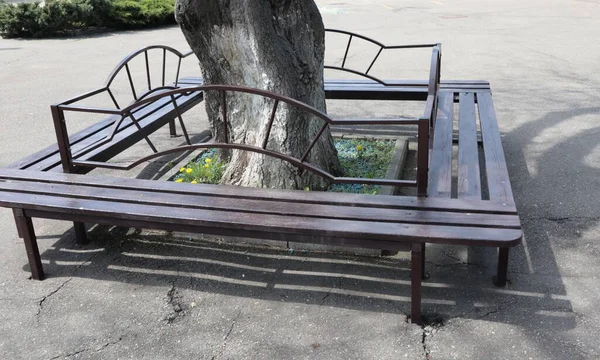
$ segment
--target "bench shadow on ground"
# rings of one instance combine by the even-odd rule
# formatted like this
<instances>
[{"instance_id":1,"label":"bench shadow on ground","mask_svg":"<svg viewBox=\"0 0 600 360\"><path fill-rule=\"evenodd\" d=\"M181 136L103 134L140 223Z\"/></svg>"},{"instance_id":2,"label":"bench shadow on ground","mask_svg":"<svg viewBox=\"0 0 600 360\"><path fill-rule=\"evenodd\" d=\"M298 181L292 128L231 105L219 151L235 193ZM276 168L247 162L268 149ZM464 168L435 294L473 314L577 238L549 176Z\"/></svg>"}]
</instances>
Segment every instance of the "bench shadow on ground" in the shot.
<instances>
[{"instance_id":1,"label":"bench shadow on ground","mask_svg":"<svg viewBox=\"0 0 600 360\"><path fill-rule=\"evenodd\" d=\"M402 314L410 314L410 264L407 252L391 257L374 257L316 252L296 252L285 249L252 245L235 245L184 234L127 229L107 226L94 226L89 233L91 243L84 246L74 244L72 229L62 235L59 241L41 255L48 277L77 277L105 281L117 281L148 286L172 286L197 291L290 303L305 303L366 311ZM525 326L530 323L552 323L558 308L568 313L571 308L560 279L548 279L542 288L536 282L520 276L506 288L496 288L491 280L495 267L455 261L454 255L445 256L449 248L442 246L430 246L427 267L430 278L423 283L423 314L427 323L439 325L451 318L483 319ZM532 311L528 317L489 317L514 305ZM575 327L575 318L567 322L561 317L554 329L567 330ZM544 310L554 312L550 316Z\"/></svg>"}]
</instances>

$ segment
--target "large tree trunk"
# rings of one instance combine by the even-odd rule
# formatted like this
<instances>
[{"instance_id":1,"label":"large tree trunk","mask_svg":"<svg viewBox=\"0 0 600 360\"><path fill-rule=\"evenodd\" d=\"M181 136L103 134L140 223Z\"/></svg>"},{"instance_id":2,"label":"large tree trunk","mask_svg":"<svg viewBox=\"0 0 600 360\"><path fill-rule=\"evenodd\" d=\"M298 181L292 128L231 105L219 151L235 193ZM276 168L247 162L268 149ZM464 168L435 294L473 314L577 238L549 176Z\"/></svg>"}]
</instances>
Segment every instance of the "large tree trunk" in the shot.
<instances>
[{"instance_id":1,"label":"large tree trunk","mask_svg":"<svg viewBox=\"0 0 600 360\"><path fill-rule=\"evenodd\" d=\"M199 60L205 84L241 85L270 91L293 98L325 111L325 98L323 85L324 27L319 11L313 0L177 0L175 15L187 41ZM225 130L221 112L221 101L218 93L213 91L206 94L206 108L213 132L217 140L261 146L266 132L273 101L251 95L228 94L227 101L228 126ZM301 172L293 165L271 157L255 153L235 150L228 154L230 161L221 182L235 185L261 187L322 189L327 185L326 181L318 176ZM267 149L273 150L300 158L322 125L322 121L285 105L279 104ZM309 155L309 162L335 175L342 173L329 130L327 129Z\"/></svg>"}]
</instances>

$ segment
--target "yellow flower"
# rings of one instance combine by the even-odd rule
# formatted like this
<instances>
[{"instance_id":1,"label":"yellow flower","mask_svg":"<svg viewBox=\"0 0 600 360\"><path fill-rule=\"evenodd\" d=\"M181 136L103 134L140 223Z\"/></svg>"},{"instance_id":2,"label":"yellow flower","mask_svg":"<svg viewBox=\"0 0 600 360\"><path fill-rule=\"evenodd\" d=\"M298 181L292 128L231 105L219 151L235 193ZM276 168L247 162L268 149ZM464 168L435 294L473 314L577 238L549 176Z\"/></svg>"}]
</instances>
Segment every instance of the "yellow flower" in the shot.
<instances>
[{"instance_id":1,"label":"yellow flower","mask_svg":"<svg viewBox=\"0 0 600 360\"><path fill-rule=\"evenodd\" d=\"M205 161L205 163L209 164L211 162L211 158L206 158Z\"/></svg>"},{"instance_id":2,"label":"yellow flower","mask_svg":"<svg viewBox=\"0 0 600 360\"><path fill-rule=\"evenodd\" d=\"M207 168L209 167L209 164L206 164L202 167Z\"/></svg>"},{"instance_id":3,"label":"yellow flower","mask_svg":"<svg viewBox=\"0 0 600 360\"><path fill-rule=\"evenodd\" d=\"M175 182L179 183L183 182L183 179L179 178L180 179L176 179Z\"/></svg>"},{"instance_id":4,"label":"yellow flower","mask_svg":"<svg viewBox=\"0 0 600 360\"><path fill-rule=\"evenodd\" d=\"M191 181L191 184L197 184L197 182L198 181L195 180Z\"/></svg>"},{"instance_id":5,"label":"yellow flower","mask_svg":"<svg viewBox=\"0 0 600 360\"><path fill-rule=\"evenodd\" d=\"M357 151L362 151L363 149L364 148L360 145L357 145L356 148Z\"/></svg>"},{"instance_id":6,"label":"yellow flower","mask_svg":"<svg viewBox=\"0 0 600 360\"><path fill-rule=\"evenodd\" d=\"M188 168L184 171L189 174L193 172L193 169L192 168Z\"/></svg>"},{"instance_id":7,"label":"yellow flower","mask_svg":"<svg viewBox=\"0 0 600 360\"><path fill-rule=\"evenodd\" d=\"M183 168L182 166L179 170L179 172L184 172L185 170L184 166Z\"/></svg>"}]
</instances>

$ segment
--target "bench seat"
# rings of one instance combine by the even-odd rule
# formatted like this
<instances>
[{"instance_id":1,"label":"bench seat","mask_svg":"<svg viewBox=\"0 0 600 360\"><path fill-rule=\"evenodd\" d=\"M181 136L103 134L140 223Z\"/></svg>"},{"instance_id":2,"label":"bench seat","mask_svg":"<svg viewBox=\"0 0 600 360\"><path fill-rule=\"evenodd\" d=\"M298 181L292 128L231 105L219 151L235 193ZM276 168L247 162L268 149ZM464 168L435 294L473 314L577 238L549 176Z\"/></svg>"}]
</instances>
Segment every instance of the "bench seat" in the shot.
<instances>
[{"instance_id":1,"label":"bench seat","mask_svg":"<svg viewBox=\"0 0 600 360\"><path fill-rule=\"evenodd\" d=\"M514 205L480 200L468 200L315 192L248 188L218 185L198 185L73 174L6 169L0 169L0 206L15 209L18 230L25 241L33 278L42 279L44 275L31 219L32 217L211 234L383 249L393 251L410 249L412 253L412 317L414 322L420 321L421 280L423 276L425 242L434 243L488 246L506 248L519 244L522 235L520 222Z\"/></svg>"},{"instance_id":2,"label":"bench seat","mask_svg":"<svg viewBox=\"0 0 600 360\"><path fill-rule=\"evenodd\" d=\"M325 95L327 99L368 100L394 100L423 101L427 99L428 89L428 80L386 80L387 86L377 82L370 80L357 79L353 80L347 80L325 79L324 83ZM490 90L490 85L488 81L482 80L442 80L440 84L440 89L451 92ZM178 81L181 84L186 84L192 86L200 86L204 84L202 77L185 77Z\"/></svg>"},{"instance_id":3,"label":"bench seat","mask_svg":"<svg viewBox=\"0 0 600 360\"><path fill-rule=\"evenodd\" d=\"M111 133L113 126L122 118L113 114L101 120L97 123L73 134L69 138L74 160L107 161L161 128L177 117L177 112L172 102L167 97L138 109L133 113L143 131L139 131L130 118L126 118L120 125L114 137L109 141L103 144L98 144ZM6 166L6 168L59 172L63 171L58 144L53 144L35 153ZM193 92L175 97L180 112L184 113L202 101L203 97L202 92ZM79 166L73 170L77 173L87 173L94 168Z\"/></svg>"}]
</instances>

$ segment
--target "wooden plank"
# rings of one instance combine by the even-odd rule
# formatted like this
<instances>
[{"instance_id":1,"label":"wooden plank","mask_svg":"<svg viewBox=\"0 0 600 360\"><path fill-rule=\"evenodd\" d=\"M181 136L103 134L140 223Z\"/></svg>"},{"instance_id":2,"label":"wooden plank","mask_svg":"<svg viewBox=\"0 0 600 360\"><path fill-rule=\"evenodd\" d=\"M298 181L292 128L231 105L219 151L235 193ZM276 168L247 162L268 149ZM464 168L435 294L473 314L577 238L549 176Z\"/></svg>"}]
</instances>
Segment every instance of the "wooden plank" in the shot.
<instances>
[{"instance_id":1,"label":"wooden plank","mask_svg":"<svg viewBox=\"0 0 600 360\"><path fill-rule=\"evenodd\" d=\"M453 106L453 93L444 92L439 94L438 101L438 113L435 127L433 144L430 161L429 173L428 196L436 198L451 198L452 168L452 153L453 117L454 113Z\"/></svg>"},{"instance_id":2,"label":"wooden plank","mask_svg":"<svg viewBox=\"0 0 600 360\"><path fill-rule=\"evenodd\" d=\"M62 184L80 184L84 182L87 186L109 188L138 189L142 188L148 191L163 192L174 194L223 196L230 196L234 195L241 199L273 199L279 201L292 201L300 203L313 203L334 205L339 204L352 204L357 207L393 208L404 209L439 210L453 212L516 214L515 205L494 203L487 201L476 201L461 199L443 199L426 197L394 196L343 193L336 193L275 189L250 188L222 185L194 184L183 184L179 183L120 178L94 175L83 175L7 169L0 169L0 180L32 180L39 182Z\"/></svg>"},{"instance_id":3,"label":"wooden plank","mask_svg":"<svg viewBox=\"0 0 600 360\"><path fill-rule=\"evenodd\" d=\"M148 135L153 133L165 125L178 115L175 109L170 102L146 117L141 119L137 118L138 121L143 130L142 134L135 126L130 126L124 129L117 134L110 143L101 146L88 152L83 152L74 156L75 160L105 161L120 153L129 147L143 139L143 134ZM203 100L203 94L200 92L196 92L188 96L182 96L176 100L182 114Z\"/></svg>"},{"instance_id":4,"label":"wooden plank","mask_svg":"<svg viewBox=\"0 0 600 360\"><path fill-rule=\"evenodd\" d=\"M106 138L115 122L119 120L121 116L111 116L104 120L110 120L110 124L107 126L95 132L90 134L84 138L77 141L70 140L72 154L76 155L80 151L96 143L101 140ZM56 153L43 159L28 167L27 169L43 171L48 171L54 169L58 171L62 171L62 167L60 165L61 160L58 151ZM137 113L135 115L139 116L142 124L146 125L149 121L144 121L148 116L167 104L167 99L154 106L149 106L142 109ZM116 136L131 127L134 127L130 119L125 119L120 126Z\"/></svg>"},{"instance_id":5,"label":"wooden plank","mask_svg":"<svg viewBox=\"0 0 600 360\"><path fill-rule=\"evenodd\" d=\"M0 198L0 206L64 214L64 220L76 220L69 215L85 215L95 218L128 220L132 222L141 221L171 224L179 224L209 228L286 233L311 236L337 237L395 242L419 242L490 246L514 246L520 242L522 235L521 229L509 229L445 226L424 226L420 224L409 224L330 219L323 221L322 219L294 216L241 213L237 212L169 207L167 212L163 206L131 204L122 204L118 206L112 202L82 199L61 198L56 196L36 195L25 195L17 193L2 192Z\"/></svg>"},{"instance_id":6,"label":"wooden plank","mask_svg":"<svg viewBox=\"0 0 600 360\"><path fill-rule=\"evenodd\" d=\"M60 158L57 144L53 144L31 155L9 164L6 168L26 169L46 171L56 167L60 165ZM109 116L94 124L84 129L77 132L69 137L74 152L87 146L105 137L109 128L121 117L118 116ZM185 111L202 100L202 93L195 93L187 96L183 95L177 96L177 102ZM159 110L161 106L148 106L139 109L135 114L140 118ZM127 120L119 127L119 132L124 130L134 124ZM170 102L170 99L161 99L160 103L164 106Z\"/></svg>"},{"instance_id":7,"label":"wooden plank","mask_svg":"<svg viewBox=\"0 0 600 360\"><path fill-rule=\"evenodd\" d=\"M5 167L7 168L24 169L30 168L39 162L53 156L58 156L58 146L56 143L45 148L15 162ZM89 127L77 132L69 137L72 144L77 143L111 126L114 123L116 116L110 116Z\"/></svg>"},{"instance_id":8,"label":"wooden plank","mask_svg":"<svg viewBox=\"0 0 600 360\"><path fill-rule=\"evenodd\" d=\"M32 195L53 195L66 198L98 200L107 201L122 204L130 203L194 209L220 210L225 211L310 217L325 219L341 219L359 221L373 221L436 225L443 225L506 228L520 229L520 223L517 215L481 214L474 214L455 212L375 208L356 207L351 203L343 205L336 205L301 203L292 201L284 202L274 198L270 199L241 199L234 194L228 197L221 196L177 194L146 191L142 189L137 190L114 188L100 188L74 184L66 185L61 184L43 183L32 181L10 181L0 182L0 191L15 192Z\"/></svg>"},{"instance_id":9,"label":"wooden plank","mask_svg":"<svg viewBox=\"0 0 600 360\"><path fill-rule=\"evenodd\" d=\"M488 187L490 200L504 204L514 204L513 196L501 140L499 127L497 123L496 116L491 94L477 94L480 122L480 126L482 134Z\"/></svg>"},{"instance_id":10,"label":"wooden plank","mask_svg":"<svg viewBox=\"0 0 600 360\"><path fill-rule=\"evenodd\" d=\"M57 143L46 148L14 163L8 166L21 169L27 169L45 171L60 164L60 158ZM110 129L113 124L121 118L118 116L110 116L74 134L69 137L72 148L72 151L81 148L85 147L105 137L107 129ZM154 110L150 107L145 107L139 111L140 116L143 116ZM119 130L120 131L134 124L125 122Z\"/></svg>"},{"instance_id":11,"label":"wooden plank","mask_svg":"<svg viewBox=\"0 0 600 360\"><path fill-rule=\"evenodd\" d=\"M447 86L451 87L455 85L460 86L480 86L489 88L490 84L489 81L483 80L442 80L440 83L441 88ZM345 84L350 84L367 85L372 84L382 86L381 84L371 80L361 79L325 79L324 81L326 85ZM429 80L391 79L385 79L384 82L394 85L414 85L427 87L429 84ZM185 77L178 80L179 84L195 85L199 86L204 84L202 77Z\"/></svg>"},{"instance_id":12,"label":"wooden plank","mask_svg":"<svg viewBox=\"0 0 600 360\"><path fill-rule=\"evenodd\" d=\"M351 80L347 79L325 79L325 87L326 99L367 100L398 100L417 101L426 100L428 89L428 80L384 80L390 84L397 84L390 86L386 86L371 80L355 79ZM446 80L441 82L440 86L440 90L445 91L457 92L464 91L489 91L490 87L489 82L484 80ZM203 79L199 77L186 77L179 80L178 83L193 86L199 86L203 85Z\"/></svg>"},{"instance_id":13,"label":"wooden plank","mask_svg":"<svg viewBox=\"0 0 600 360\"><path fill-rule=\"evenodd\" d=\"M441 86L450 85L468 85L489 86L490 85L489 81L483 80L442 80L440 83ZM429 84L429 80L396 79L384 79L383 81L388 84L395 85L395 84L406 85L416 85L423 86L427 87ZM381 84L372 80L362 79L325 79L325 83L334 84Z\"/></svg>"},{"instance_id":14,"label":"wooden plank","mask_svg":"<svg viewBox=\"0 0 600 360\"><path fill-rule=\"evenodd\" d=\"M325 82L325 89L328 90L336 88L353 89L369 89L394 92L395 89L412 88L426 88L428 84L420 84L416 83L414 84L399 82L395 85L386 85L374 82L369 83L357 82ZM484 84L444 84L440 84L440 90L451 89L470 89L489 90L491 86Z\"/></svg>"},{"instance_id":15,"label":"wooden plank","mask_svg":"<svg viewBox=\"0 0 600 360\"><path fill-rule=\"evenodd\" d=\"M139 132L130 119L125 119L112 141L88 153L81 152L91 145L106 138L110 131L112 131L112 125L121 117L110 117L111 123L106 126L101 128L78 141L72 141L71 149L75 159L86 159L96 156L98 161L106 161L137 142L143 139L143 134ZM169 98L160 100L156 103L145 107L134 113L145 133L150 134L157 130L168 122L170 116L174 116L174 111ZM62 171L60 164L60 157L56 149L56 153L43 159L28 168L33 170L48 171L52 170L57 171ZM197 92L186 96L181 96L176 99L177 103L181 106L181 111L184 112L202 100L202 93ZM77 169L81 173L89 172L92 168L80 168Z\"/></svg>"},{"instance_id":16,"label":"wooden plank","mask_svg":"<svg viewBox=\"0 0 600 360\"><path fill-rule=\"evenodd\" d=\"M427 88L415 86L413 87L393 87L393 89L382 87L371 87L367 88L338 86L327 86L325 89L325 95L327 99L354 100L392 100L415 101L424 101L427 97Z\"/></svg>"},{"instance_id":17,"label":"wooden plank","mask_svg":"<svg viewBox=\"0 0 600 360\"><path fill-rule=\"evenodd\" d=\"M479 161L478 150L474 95L473 93L460 93L459 110L459 130L458 153L458 177L457 192L459 198L476 199L481 199L481 191Z\"/></svg>"}]
</instances>

